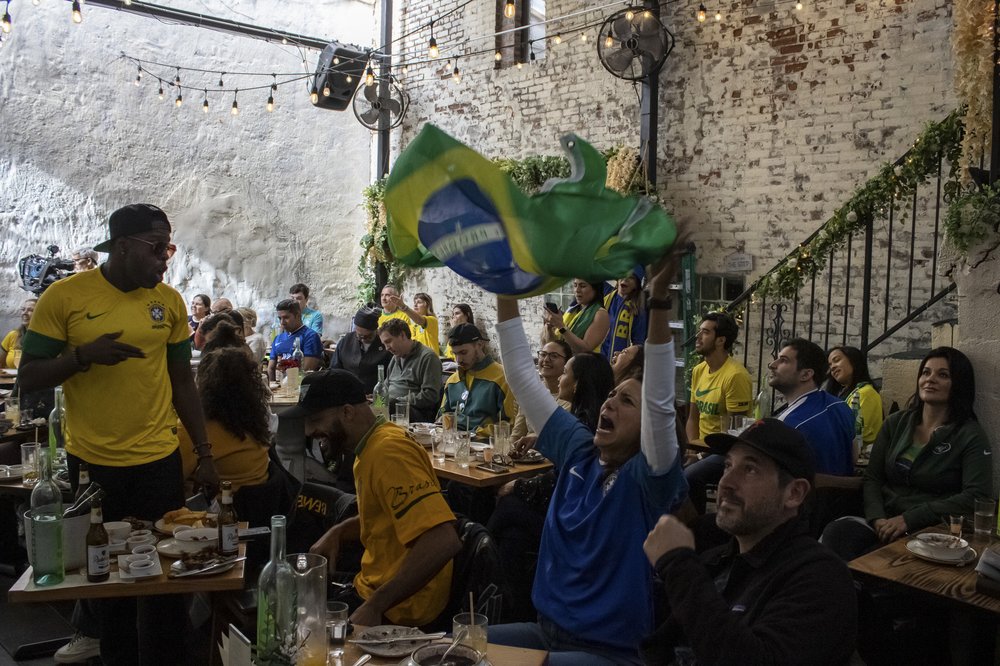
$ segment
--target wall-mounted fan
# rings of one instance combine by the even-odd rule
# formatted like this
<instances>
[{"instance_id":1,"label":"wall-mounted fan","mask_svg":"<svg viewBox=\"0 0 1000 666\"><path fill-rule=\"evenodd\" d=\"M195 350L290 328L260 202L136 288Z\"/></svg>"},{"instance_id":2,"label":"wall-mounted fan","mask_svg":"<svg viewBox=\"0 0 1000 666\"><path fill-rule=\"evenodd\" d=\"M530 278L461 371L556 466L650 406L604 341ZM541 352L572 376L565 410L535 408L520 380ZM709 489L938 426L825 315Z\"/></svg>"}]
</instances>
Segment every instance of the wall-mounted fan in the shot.
<instances>
[{"instance_id":1,"label":"wall-mounted fan","mask_svg":"<svg viewBox=\"0 0 1000 666\"><path fill-rule=\"evenodd\" d=\"M397 127L402 121L408 105L408 96L392 77L376 79L372 85L360 85L354 94L352 105L355 115L360 123L371 130L391 129Z\"/></svg>"},{"instance_id":2,"label":"wall-mounted fan","mask_svg":"<svg viewBox=\"0 0 1000 666\"><path fill-rule=\"evenodd\" d=\"M640 7L630 7L614 13L602 24L597 41L598 55L603 66L616 77L628 80L639 80L659 71L674 46L674 37L651 11Z\"/></svg>"}]
</instances>

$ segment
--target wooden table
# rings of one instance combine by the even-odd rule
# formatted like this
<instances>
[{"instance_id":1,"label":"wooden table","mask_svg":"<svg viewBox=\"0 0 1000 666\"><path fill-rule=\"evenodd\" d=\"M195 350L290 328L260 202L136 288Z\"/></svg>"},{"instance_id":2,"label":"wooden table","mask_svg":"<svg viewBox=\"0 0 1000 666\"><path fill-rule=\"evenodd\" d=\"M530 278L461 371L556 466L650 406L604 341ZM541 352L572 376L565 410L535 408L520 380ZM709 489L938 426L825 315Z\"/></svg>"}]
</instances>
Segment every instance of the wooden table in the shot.
<instances>
[{"instance_id":1,"label":"wooden table","mask_svg":"<svg viewBox=\"0 0 1000 666\"><path fill-rule=\"evenodd\" d=\"M1000 599L985 595L976 592L976 581L975 562L959 567L925 561L913 555L906 549L906 544L912 538L911 534L849 562L849 567L854 574L895 584L964 606L969 606L1000 615ZM988 547L1000 548L1000 543L993 539L965 535L979 556ZM931 532L946 533L942 528L927 528L920 532Z\"/></svg>"},{"instance_id":2,"label":"wooden table","mask_svg":"<svg viewBox=\"0 0 1000 666\"><path fill-rule=\"evenodd\" d=\"M108 581L101 583L88 583L85 575L78 572L68 572L63 583L48 587L37 587L32 581L32 570L30 566L8 591L8 599L12 602L39 602L146 596L168 594L180 594L240 590L244 587L245 561L237 562L233 568L221 574L205 576L192 576L174 579L166 578L170 565L175 559L159 555L163 573L159 576L143 580L128 582L119 579L117 568L117 556L112 556L112 572ZM241 542L239 546L239 556L245 555L246 544Z\"/></svg>"},{"instance_id":3,"label":"wooden table","mask_svg":"<svg viewBox=\"0 0 1000 666\"><path fill-rule=\"evenodd\" d=\"M546 663L548 653L545 651L497 645L489 643L487 649L487 655L490 663L494 666L541 666ZM345 666L349 666L366 653L354 644L349 643L344 646L344 654L339 663ZM397 666L403 657L386 658L374 657L366 663L372 666ZM357 637L366 627L355 627L353 635ZM332 659L329 663L334 663Z\"/></svg>"},{"instance_id":4,"label":"wooden table","mask_svg":"<svg viewBox=\"0 0 1000 666\"><path fill-rule=\"evenodd\" d=\"M459 482L473 487L482 488L499 486L520 477L538 474L552 468L553 464L547 460L542 463L529 465L516 463L508 472L500 473L494 473L475 468L481 463L475 460L471 461L468 468L462 468L452 459L447 459L443 462L435 461L432 456L431 461L438 477Z\"/></svg>"}]
</instances>

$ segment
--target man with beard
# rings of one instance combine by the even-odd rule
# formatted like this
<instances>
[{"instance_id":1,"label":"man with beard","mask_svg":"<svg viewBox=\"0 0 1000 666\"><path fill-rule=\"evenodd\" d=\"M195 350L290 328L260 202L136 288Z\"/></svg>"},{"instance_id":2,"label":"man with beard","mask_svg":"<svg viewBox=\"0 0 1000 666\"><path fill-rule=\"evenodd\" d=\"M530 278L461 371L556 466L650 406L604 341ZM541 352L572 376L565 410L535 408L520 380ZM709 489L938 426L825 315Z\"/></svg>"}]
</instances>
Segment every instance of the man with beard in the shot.
<instances>
[{"instance_id":1,"label":"man with beard","mask_svg":"<svg viewBox=\"0 0 1000 666\"><path fill-rule=\"evenodd\" d=\"M725 457L725 470L719 485L717 526L733 537L730 543L697 556L693 533L673 516L662 516L644 543L644 550L662 584L671 611L666 621L643 643L646 664L691 663L717 664L758 663L847 664L854 650L857 627L857 607L852 579L844 563L811 537L799 512L816 476L812 453L802 434L775 419L757 420L738 437L715 433L705 439L713 451Z\"/></svg>"}]
</instances>

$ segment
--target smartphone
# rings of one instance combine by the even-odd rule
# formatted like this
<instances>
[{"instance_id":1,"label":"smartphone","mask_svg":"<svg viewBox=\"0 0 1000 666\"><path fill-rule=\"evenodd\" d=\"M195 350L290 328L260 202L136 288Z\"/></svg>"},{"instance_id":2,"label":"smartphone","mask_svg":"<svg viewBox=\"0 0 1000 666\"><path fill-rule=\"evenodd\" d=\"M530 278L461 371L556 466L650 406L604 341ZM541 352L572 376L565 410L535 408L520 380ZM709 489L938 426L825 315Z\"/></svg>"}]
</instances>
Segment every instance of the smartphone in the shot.
<instances>
[{"instance_id":1,"label":"smartphone","mask_svg":"<svg viewBox=\"0 0 1000 666\"><path fill-rule=\"evenodd\" d=\"M553 313L558 314L560 311L556 303L552 302L545 302L544 307L548 310Z\"/></svg>"}]
</instances>

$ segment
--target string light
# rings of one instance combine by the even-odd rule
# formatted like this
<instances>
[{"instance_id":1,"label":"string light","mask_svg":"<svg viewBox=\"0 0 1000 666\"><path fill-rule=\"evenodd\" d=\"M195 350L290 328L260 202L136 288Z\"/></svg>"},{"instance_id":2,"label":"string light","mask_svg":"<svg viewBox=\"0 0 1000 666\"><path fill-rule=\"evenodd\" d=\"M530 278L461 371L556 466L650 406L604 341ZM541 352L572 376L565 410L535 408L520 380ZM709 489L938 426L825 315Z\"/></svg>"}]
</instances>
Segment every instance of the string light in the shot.
<instances>
[{"instance_id":1,"label":"string light","mask_svg":"<svg viewBox=\"0 0 1000 666\"><path fill-rule=\"evenodd\" d=\"M328 84L325 84L322 92L324 97L329 97L331 94L331 90Z\"/></svg>"},{"instance_id":2,"label":"string light","mask_svg":"<svg viewBox=\"0 0 1000 666\"><path fill-rule=\"evenodd\" d=\"M604 47L609 49L614 47L614 39L612 35L608 34L606 37L604 44L606 46Z\"/></svg>"},{"instance_id":3,"label":"string light","mask_svg":"<svg viewBox=\"0 0 1000 666\"><path fill-rule=\"evenodd\" d=\"M404 76L408 73L409 69L408 65L404 62L401 66L401 71Z\"/></svg>"},{"instance_id":4,"label":"string light","mask_svg":"<svg viewBox=\"0 0 1000 666\"><path fill-rule=\"evenodd\" d=\"M335 65L339 65L340 63L340 58L335 56L333 59L332 64Z\"/></svg>"},{"instance_id":5,"label":"string light","mask_svg":"<svg viewBox=\"0 0 1000 666\"><path fill-rule=\"evenodd\" d=\"M461 78L461 74L458 65L458 59L456 56L455 65L452 74L452 78L456 83L460 82Z\"/></svg>"},{"instance_id":6,"label":"string light","mask_svg":"<svg viewBox=\"0 0 1000 666\"><path fill-rule=\"evenodd\" d=\"M311 101L314 105L318 103L319 99L319 95L318 90L316 85L314 84L311 89L310 96Z\"/></svg>"},{"instance_id":7,"label":"string light","mask_svg":"<svg viewBox=\"0 0 1000 666\"><path fill-rule=\"evenodd\" d=\"M126 6L131 6L132 2L132 0L123 0L123 4Z\"/></svg>"},{"instance_id":8,"label":"string light","mask_svg":"<svg viewBox=\"0 0 1000 666\"><path fill-rule=\"evenodd\" d=\"M353 78L352 76L348 74L345 78L347 84L348 83L349 84L353 82Z\"/></svg>"},{"instance_id":9,"label":"string light","mask_svg":"<svg viewBox=\"0 0 1000 666\"><path fill-rule=\"evenodd\" d=\"M554 39L555 44L559 45L563 42L561 34L557 34Z\"/></svg>"},{"instance_id":10,"label":"string light","mask_svg":"<svg viewBox=\"0 0 1000 666\"><path fill-rule=\"evenodd\" d=\"M141 85L143 71L142 73L142 67L138 66L138 70L137 75L134 82L137 87Z\"/></svg>"},{"instance_id":11,"label":"string light","mask_svg":"<svg viewBox=\"0 0 1000 666\"><path fill-rule=\"evenodd\" d=\"M529 56L532 63L536 60L536 55L534 51L533 44L533 42L529 42L529 48L530 52Z\"/></svg>"},{"instance_id":12,"label":"string light","mask_svg":"<svg viewBox=\"0 0 1000 666\"><path fill-rule=\"evenodd\" d=\"M430 23L430 37L428 47L428 53L430 58L435 59L439 57L439 49L435 38L433 34L433 20Z\"/></svg>"},{"instance_id":13,"label":"string light","mask_svg":"<svg viewBox=\"0 0 1000 666\"><path fill-rule=\"evenodd\" d=\"M273 80L269 93L269 96L266 103L266 111L269 113L273 112L274 108L274 100L273 96L277 89L276 79L276 75L272 74Z\"/></svg>"},{"instance_id":14,"label":"string light","mask_svg":"<svg viewBox=\"0 0 1000 666\"><path fill-rule=\"evenodd\" d=\"M801 1L797 1L795 5L795 9L799 11L803 9L803 4Z\"/></svg>"},{"instance_id":15,"label":"string light","mask_svg":"<svg viewBox=\"0 0 1000 666\"><path fill-rule=\"evenodd\" d=\"M580 36L580 41L582 42L586 42L587 40L587 36L586 32L582 32Z\"/></svg>"},{"instance_id":16,"label":"string light","mask_svg":"<svg viewBox=\"0 0 1000 666\"><path fill-rule=\"evenodd\" d=\"M502 60L502 54L500 50L496 50L494 57L495 61L499 62L500 61Z\"/></svg>"},{"instance_id":17,"label":"string light","mask_svg":"<svg viewBox=\"0 0 1000 666\"><path fill-rule=\"evenodd\" d=\"M234 93L234 98L233 103L231 109L231 116L235 116L239 115L239 109L237 100L238 88Z\"/></svg>"},{"instance_id":18,"label":"string light","mask_svg":"<svg viewBox=\"0 0 1000 666\"><path fill-rule=\"evenodd\" d=\"M705 22L707 15L707 11L704 4L700 4L696 15L697 21L701 23Z\"/></svg>"},{"instance_id":19,"label":"string light","mask_svg":"<svg viewBox=\"0 0 1000 666\"><path fill-rule=\"evenodd\" d=\"M371 65L369 65L366 70L365 79L365 85L369 87L375 84L375 76Z\"/></svg>"},{"instance_id":20,"label":"string light","mask_svg":"<svg viewBox=\"0 0 1000 666\"><path fill-rule=\"evenodd\" d=\"M82 23L83 19L81 8L79 0L73 0L72 5L72 12L71 16L74 23L78 24Z\"/></svg>"},{"instance_id":21,"label":"string light","mask_svg":"<svg viewBox=\"0 0 1000 666\"><path fill-rule=\"evenodd\" d=\"M180 73L180 69L178 66L176 75L174 81L174 85L178 87L180 87L181 83Z\"/></svg>"},{"instance_id":22,"label":"string light","mask_svg":"<svg viewBox=\"0 0 1000 666\"><path fill-rule=\"evenodd\" d=\"M717 10L714 17L716 21L716 22L720 22L722 19L722 15L720 10Z\"/></svg>"},{"instance_id":23,"label":"string light","mask_svg":"<svg viewBox=\"0 0 1000 666\"><path fill-rule=\"evenodd\" d=\"M9 0L8 0L5 8L5 12L0 23L0 28L2 28L2 32L6 34L10 33L12 29L12 18L9 12Z\"/></svg>"},{"instance_id":24,"label":"string light","mask_svg":"<svg viewBox=\"0 0 1000 666\"><path fill-rule=\"evenodd\" d=\"M158 79L159 83L158 96L159 100L163 100L165 95L163 87L163 83L161 79Z\"/></svg>"},{"instance_id":25,"label":"string light","mask_svg":"<svg viewBox=\"0 0 1000 666\"><path fill-rule=\"evenodd\" d=\"M32 0L32 4L35 6L39 6L40 4L40 0Z\"/></svg>"},{"instance_id":26,"label":"string light","mask_svg":"<svg viewBox=\"0 0 1000 666\"><path fill-rule=\"evenodd\" d=\"M178 89L178 94L175 100L175 107L179 108L182 106L183 100L182 94L180 89Z\"/></svg>"},{"instance_id":27,"label":"string light","mask_svg":"<svg viewBox=\"0 0 1000 666\"><path fill-rule=\"evenodd\" d=\"M506 18L511 19L515 17L516 11L514 0L506 0L504 7L503 13Z\"/></svg>"},{"instance_id":28,"label":"string light","mask_svg":"<svg viewBox=\"0 0 1000 666\"><path fill-rule=\"evenodd\" d=\"M521 69L523 68L523 64L519 59L516 63L516 68L520 70Z\"/></svg>"},{"instance_id":29,"label":"string light","mask_svg":"<svg viewBox=\"0 0 1000 666\"><path fill-rule=\"evenodd\" d=\"M209 110L209 105L207 97L207 89L204 90L204 95L205 95L202 107L203 112L207 114Z\"/></svg>"},{"instance_id":30,"label":"string light","mask_svg":"<svg viewBox=\"0 0 1000 666\"><path fill-rule=\"evenodd\" d=\"M225 73L226 72L222 72L221 74L220 72L220 78L218 83L218 87L220 88L224 88L224 84L223 77Z\"/></svg>"},{"instance_id":31,"label":"string light","mask_svg":"<svg viewBox=\"0 0 1000 666\"><path fill-rule=\"evenodd\" d=\"M634 17L634 13L630 10L628 10L625 15L626 19L630 22Z\"/></svg>"}]
</instances>

